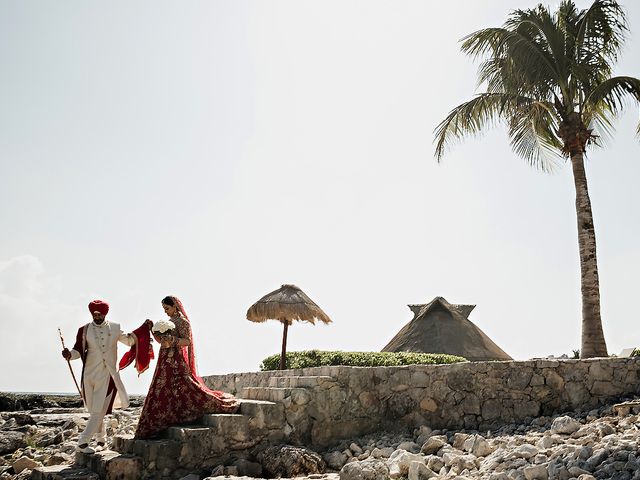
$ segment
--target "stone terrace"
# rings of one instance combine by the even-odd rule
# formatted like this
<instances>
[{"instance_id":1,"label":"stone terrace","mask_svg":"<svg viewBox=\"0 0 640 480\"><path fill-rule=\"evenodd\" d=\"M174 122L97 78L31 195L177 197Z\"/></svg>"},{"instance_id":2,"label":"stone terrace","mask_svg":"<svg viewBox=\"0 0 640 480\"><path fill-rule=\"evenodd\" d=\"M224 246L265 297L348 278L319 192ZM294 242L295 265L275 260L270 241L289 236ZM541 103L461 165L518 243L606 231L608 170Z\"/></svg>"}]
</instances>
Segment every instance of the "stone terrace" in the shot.
<instances>
[{"instance_id":1,"label":"stone terrace","mask_svg":"<svg viewBox=\"0 0 640 480\"><path fill-rule=\"evenodd\" d=\"M112 450L93 455L78 455L77 462L88 467L101 478L177 478L196 471L206 474L215 466L239 459L253 460L256 452L270 444L287 443L323 449L343 439L381 430L408 430L425 425L433 428L493 430L507 423L526 422L537 416L577 410L588 410L625 396L636 395L640 392L640 363L634 358L583 360L536 360L521 362L484 362L447 365L361 368L339 366L268 372L258 372L205 377L205 381L210 387L231 392L245 399L239 415L206 415L199 424L170 428L164 439L151 441L134 440L129 436L114 437ZM34 471L34 479L69 478L44 468Z\"/></svg>"}]
</instances>

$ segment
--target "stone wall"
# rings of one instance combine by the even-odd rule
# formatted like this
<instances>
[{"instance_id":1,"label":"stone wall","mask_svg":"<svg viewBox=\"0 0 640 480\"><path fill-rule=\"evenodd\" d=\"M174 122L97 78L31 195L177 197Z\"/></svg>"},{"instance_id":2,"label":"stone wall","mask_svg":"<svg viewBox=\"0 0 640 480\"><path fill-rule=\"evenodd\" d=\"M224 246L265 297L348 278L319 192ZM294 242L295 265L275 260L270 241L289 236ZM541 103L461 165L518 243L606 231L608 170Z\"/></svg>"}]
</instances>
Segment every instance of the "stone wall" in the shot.
<instances>
[{"instance_id":1,"label":"stone wall","mask_svg":"<svg viewBox=\"0 0 640 480\"><path fill-rule=\"evenodd\" d=\"M586 410L619 398L640 393L640 361L633 358L583 360L542 360L499 362L480 362L445 365L418 365L398 367L321 367L293 370L231 374L205 377L205 381L211 388L231 392L241 396L244 387L268 387L270 378L295 375L332 377L341 388L324 391L322 385L313 388L306 408L313 414L305 427L310 433L310 444L325 445L339 439L380 429L411 428L427 425L433 428L460 428L490 430L509 423L524 422L534 417L581 409Z\"/></svg>"}]
</instances>

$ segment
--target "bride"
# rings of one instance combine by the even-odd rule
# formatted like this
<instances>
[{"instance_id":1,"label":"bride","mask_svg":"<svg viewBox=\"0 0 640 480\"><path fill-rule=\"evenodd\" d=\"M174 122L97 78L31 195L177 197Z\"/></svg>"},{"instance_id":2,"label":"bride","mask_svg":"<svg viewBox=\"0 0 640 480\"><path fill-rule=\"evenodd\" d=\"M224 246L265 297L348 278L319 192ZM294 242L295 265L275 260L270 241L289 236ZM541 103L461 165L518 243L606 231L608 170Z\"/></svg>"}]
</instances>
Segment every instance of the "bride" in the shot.
<instances>
[{"instance_id":1,"label":"bride","mask_svg":"<svg viewBox=\"0 0 640 480\"><path fill-rule=\"evenodd\" d=\"M189 320L179 299L174 296L167 296L162 301L163 309L175 326L172 334L159 337L154 332L154 337L161 345L155 372L141 414L135 435L139 439L153 438L170 426L194 421L206 413L233 413L238 410L240 403L233 395L209 389L198 374L196 368L192 334Z\"/></svg>"}]
</instances>

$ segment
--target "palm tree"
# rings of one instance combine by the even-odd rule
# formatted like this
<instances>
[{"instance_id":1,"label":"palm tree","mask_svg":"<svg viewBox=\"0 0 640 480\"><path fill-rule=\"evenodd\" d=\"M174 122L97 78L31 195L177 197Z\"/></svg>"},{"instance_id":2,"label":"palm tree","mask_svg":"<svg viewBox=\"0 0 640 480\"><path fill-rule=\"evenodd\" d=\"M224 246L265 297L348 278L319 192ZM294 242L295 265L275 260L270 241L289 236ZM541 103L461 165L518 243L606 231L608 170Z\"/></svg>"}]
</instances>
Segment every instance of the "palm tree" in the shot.
<instances>
[{"instance_id":1,"label":"palm tree","mask_svg":"<svg viewBox=\"0 0 640 480\"><path fill-rule=\"evenodd\" d=\"M451 140L478 133L485 127L500 121L506 121L512 149L533 166L548 172L558 157L570 158L575 187L582 298L582 331L581 354L583 358L608 355L601 320L595 232L584 164L587 147L599 144L602 138L611 132L613 119L625 106L626 96L640 103L640 80L627 76L612 76L612 67L617 59L628 30L624 11L615 0L595 0L587 10L578 10L572 0L563 0L555 14L541 4L533 9L512 11L503 27L482 29L462 39L462 51L475 58L483 57L478 74L478 85L486 85L486 91L453 109L436 129L436 156L439 162ZM636 133L640 136L640 124Z\"/></svg>"}]
</instances>

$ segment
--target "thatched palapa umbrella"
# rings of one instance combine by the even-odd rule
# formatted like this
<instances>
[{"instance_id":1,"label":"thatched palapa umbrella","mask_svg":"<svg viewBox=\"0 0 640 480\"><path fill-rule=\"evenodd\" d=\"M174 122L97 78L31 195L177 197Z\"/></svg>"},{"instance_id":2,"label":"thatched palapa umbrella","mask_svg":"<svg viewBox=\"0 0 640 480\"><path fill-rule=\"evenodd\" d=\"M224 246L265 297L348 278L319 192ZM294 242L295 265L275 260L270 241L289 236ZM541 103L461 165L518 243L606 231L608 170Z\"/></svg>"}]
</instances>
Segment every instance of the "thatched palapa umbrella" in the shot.
<instances>
[{"instance_id":1,"label":"thatched palapa umbrella","mask_svg":"<svg viewBox=\"0 0 640 480\"><path fill-rule=\"evenodd\" d=\"M318 320L326 324L331 323L330 318L298 287L294 285L282 285L280 288L264 296L248 309L247 314L247 319L251 321L260 323L270 319L280 321L284 326L281 357L279 367L281 370L285 368L287 333L289 325L295 320L300 321L306 321L314 325L316 320Z\"/></svg>"}]
</instances>

